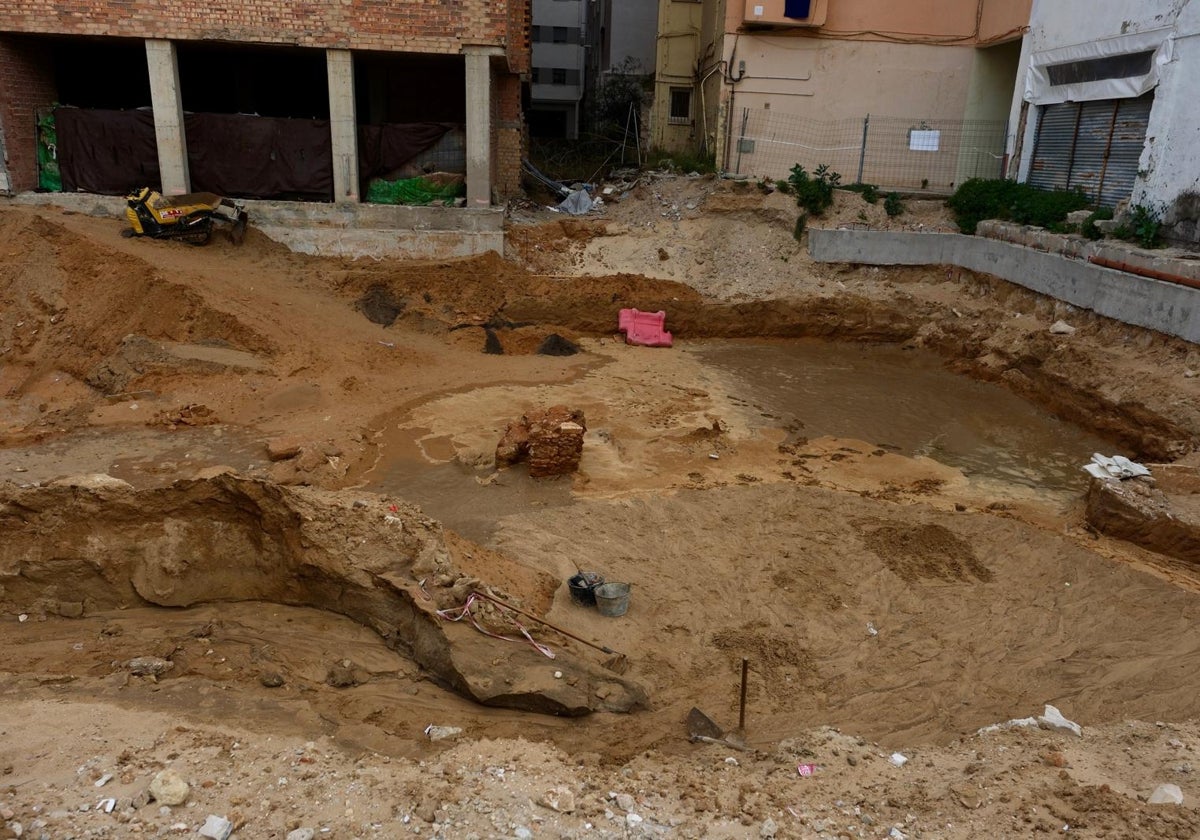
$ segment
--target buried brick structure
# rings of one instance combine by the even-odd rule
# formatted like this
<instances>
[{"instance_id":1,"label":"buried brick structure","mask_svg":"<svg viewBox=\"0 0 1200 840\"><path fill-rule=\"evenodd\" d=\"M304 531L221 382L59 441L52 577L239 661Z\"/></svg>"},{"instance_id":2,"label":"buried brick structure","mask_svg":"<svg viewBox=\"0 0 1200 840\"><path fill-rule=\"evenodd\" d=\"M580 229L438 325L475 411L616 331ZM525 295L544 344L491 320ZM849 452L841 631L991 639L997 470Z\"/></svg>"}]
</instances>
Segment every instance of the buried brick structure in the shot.
<instances>
[{"instance_id":1,"label":"buried brick structure","mask_svg":"<svg viewBox=\"0 0 1200 840\"><path fill-rule=\"evenodd\" d=\"M509 424L496 450L496 463L498 467L511 466L522 461L528 461L529 476L536 478L570 474L578 469L581 458L586 424L583 412L558 405L547 409L526 413L519 420Z\"/></svg>"}]
</instances>

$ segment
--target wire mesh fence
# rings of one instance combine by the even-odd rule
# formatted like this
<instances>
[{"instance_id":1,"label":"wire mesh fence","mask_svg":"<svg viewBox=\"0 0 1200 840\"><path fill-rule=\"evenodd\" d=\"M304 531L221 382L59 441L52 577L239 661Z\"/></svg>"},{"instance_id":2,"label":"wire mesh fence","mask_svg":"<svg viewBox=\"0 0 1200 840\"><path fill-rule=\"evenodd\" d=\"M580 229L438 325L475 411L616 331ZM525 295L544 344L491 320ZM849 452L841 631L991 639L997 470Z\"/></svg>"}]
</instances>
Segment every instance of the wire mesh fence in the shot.
<instances>
[{"instance_id":1,"label":"wire mesh fence","mask_svg":"<svg viewBox=\"0 0 1200 840\"><path fill-rule=\"evenodd\" d=\"M1007 126L1003 121L917 119L873 116L835 121L821 121L759 109L743 109L734 128L736 140L729 152L727 169L737 174L777 179L786 178L793 165L800 164L810 171L822 163L842 174L842 183L861 182L892 188L948 192L971 177L996 178L1004 176Z\"/></svg>"}]
</instances>

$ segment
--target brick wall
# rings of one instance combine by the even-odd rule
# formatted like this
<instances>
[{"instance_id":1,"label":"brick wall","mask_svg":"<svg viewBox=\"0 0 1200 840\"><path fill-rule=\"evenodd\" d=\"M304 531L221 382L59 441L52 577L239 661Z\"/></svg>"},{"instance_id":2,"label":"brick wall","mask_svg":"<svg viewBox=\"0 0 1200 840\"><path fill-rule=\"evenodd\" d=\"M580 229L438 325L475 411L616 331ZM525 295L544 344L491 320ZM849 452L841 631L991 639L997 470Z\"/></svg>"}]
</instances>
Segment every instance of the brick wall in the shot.
<instances>
[{"instance_id":1,"label":"brick wall","mask_svg":"<svg viewBox=\"0 0 1200 840\"><path fill-rule=\"evenodd\" d=\"M521 105L522 82L520 76L509 73L493 73L492 118L493 122L492 147L493 186L500 199L506 199L521 193L521 159L525 155L527 138Z\"/></svg>"},{"instance_id":2,"label":"brick wall","mask_svg":"<svg viewBox=\"0 0 1200 840\"><path fill-rule=\"evenodd\" d=\"M321 2L284 0L249 0L216 4L202 0L176 0L170 3L139 0L0 0L0 31L193 40L210 40L286 44L322 48L449 53L458 53L462 43L487 44L506 47L516 65L528 65L528 0L330 0Z\"/></svg>"},{"instance_id":3,"label":"brick wall","mask_svg":"<svg viewBox=\"0 0 1200 840\"><path fill-rule=\"evenodd\" d=\"M36 142L36 112L53 103L57 97L49 55L19 37L0 36L0 124L3 128L7 170L11 190L15 192L33 189L38 184Z\"/></svg>"}]
</instances>

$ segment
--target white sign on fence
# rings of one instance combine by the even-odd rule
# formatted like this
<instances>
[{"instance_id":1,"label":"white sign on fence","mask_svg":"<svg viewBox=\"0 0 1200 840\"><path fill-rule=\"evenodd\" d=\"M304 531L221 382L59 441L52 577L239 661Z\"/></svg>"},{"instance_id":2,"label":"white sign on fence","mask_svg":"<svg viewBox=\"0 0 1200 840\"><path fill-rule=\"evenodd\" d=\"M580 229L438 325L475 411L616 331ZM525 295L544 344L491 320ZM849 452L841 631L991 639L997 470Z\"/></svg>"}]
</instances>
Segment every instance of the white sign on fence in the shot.
<instances>
[{"instance_id":1,"label":"white sign on fence","mask_svg":"<svg viewBox=\"0 0 1200 840\"><path fill-rule=\"evenodd\" d=\"M930 151L935 152L939 151L940 145L940 130L920 130L914 129L909 131L909 149L912 151Z\"/></svg>"}]
</instances>

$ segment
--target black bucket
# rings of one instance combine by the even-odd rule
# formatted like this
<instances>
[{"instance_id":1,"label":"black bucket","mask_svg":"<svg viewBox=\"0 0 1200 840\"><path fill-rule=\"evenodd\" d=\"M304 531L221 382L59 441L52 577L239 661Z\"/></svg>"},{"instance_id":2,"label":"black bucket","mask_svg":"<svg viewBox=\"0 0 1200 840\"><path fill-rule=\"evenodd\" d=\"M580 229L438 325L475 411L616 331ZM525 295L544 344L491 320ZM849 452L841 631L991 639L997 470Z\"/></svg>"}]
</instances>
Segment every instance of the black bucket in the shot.
<instances>
[{"instance_id":1,"label":"black bucket","mask_svg":"<svg viewBox=\"0 0 1200 840\"><path fill-rule=\"evenodd\" d=\"M568 585L572 600L579 605L592 607L596 606L595 588L604 583L604 579L600 574L589 572L581 572L568 580Z\"/></svg>"}]
</instances>

